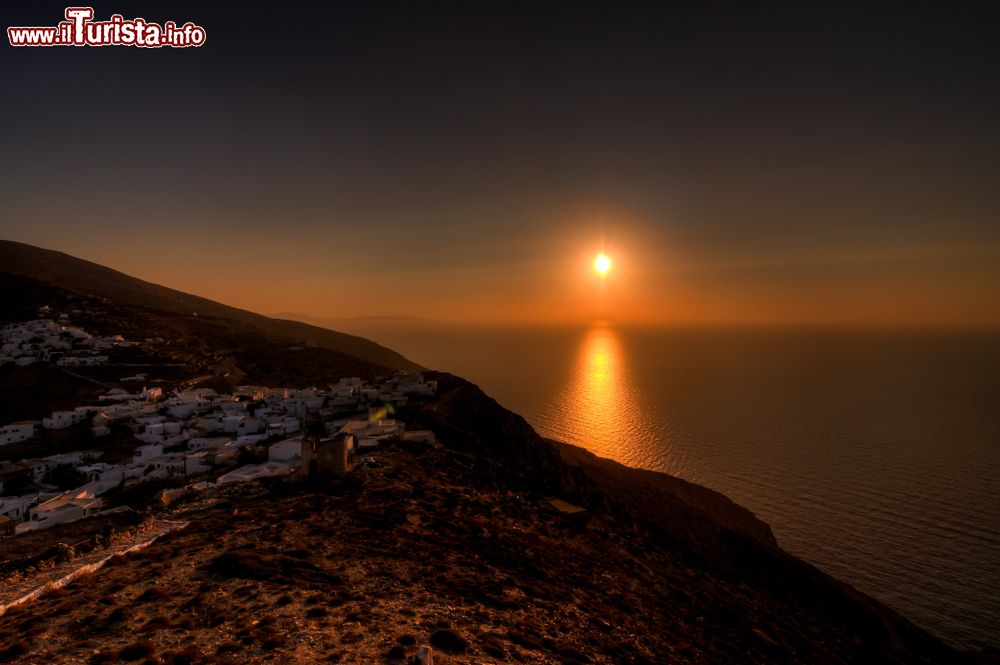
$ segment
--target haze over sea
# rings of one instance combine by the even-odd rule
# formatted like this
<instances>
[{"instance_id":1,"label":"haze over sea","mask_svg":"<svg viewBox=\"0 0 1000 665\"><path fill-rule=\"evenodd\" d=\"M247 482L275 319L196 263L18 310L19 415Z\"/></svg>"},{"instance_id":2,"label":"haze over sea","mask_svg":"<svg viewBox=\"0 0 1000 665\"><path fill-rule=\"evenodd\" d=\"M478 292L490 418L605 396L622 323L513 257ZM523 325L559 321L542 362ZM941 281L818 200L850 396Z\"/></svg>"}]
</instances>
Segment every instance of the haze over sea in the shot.
<instances>
[{"instance_id":1,"label":"haze over sea","mask_svg":"<svg viewBox=\"0 0 1000 665\"><path fill-rule=\"evenodd\" d=\"M473 327L357 323L354 329L426 366L449 371L472 380L507 407L523 415L542 435L574 443L628 465L667 472L721 491L770 523L782 547L879 599L915 622L958 646L1000 645L1000 390L1000 333L773 329L629 329L600 325L582 329Z\"/></svg>"}]
</instances>

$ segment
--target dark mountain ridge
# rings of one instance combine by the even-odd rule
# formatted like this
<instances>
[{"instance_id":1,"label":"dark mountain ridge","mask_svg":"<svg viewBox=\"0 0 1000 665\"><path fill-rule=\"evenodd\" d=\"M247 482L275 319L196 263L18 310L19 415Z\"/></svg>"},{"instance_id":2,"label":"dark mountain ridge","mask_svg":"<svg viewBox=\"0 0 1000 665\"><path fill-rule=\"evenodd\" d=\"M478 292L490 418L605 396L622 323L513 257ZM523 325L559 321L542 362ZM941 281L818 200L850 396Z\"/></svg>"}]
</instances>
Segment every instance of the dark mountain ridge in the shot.
<instances>
[{"instance_id":1,"label":"dark mountain ridge","mask_svg":"<svg viewBox=\"0 0 1000 665\"><path fill-rule=\"evenodd\" d=\"M106 267L59 252L12 241L0 240L0 272L26 277L74 291L95 294L125 305L150 309L186 317L197 316L237 321L256 330L263 335L298 342L310 343L355 357L384 368L403 370L421 369L418 365L393 351L364 338L285 319L275 319L141 280Z\"/></svg>"}]
</instances>

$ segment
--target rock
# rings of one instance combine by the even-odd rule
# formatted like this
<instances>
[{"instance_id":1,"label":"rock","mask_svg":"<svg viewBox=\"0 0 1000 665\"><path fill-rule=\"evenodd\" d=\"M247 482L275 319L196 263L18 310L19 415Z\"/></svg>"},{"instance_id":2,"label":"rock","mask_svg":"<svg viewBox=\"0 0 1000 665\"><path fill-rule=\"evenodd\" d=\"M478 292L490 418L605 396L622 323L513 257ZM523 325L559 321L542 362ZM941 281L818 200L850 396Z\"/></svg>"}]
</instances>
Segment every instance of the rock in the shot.
<instances>
[{"instance_id":1,"label":"rock","mask_svg":"<svg viewBox=\"0 0 1000 665\"><path fill-rule=\"evenodd\" d=\"M431 635L430 640L431 645L446 652L459 654L465 652L468 648L468 642L459 634L453 630L449 629L441 629L436 631Z\"/></svg>"},{"instance_id":2,"label":"rock","mask_svg":"<svg viewBox=\"0 0 1000 665\"><path fill-rule=\"evenodd\" d=\"M385 660L392 662L402 662L405 657L405 650L402 646L396 645L388 650L384 655Z\"/></svg>"}]
</instances>

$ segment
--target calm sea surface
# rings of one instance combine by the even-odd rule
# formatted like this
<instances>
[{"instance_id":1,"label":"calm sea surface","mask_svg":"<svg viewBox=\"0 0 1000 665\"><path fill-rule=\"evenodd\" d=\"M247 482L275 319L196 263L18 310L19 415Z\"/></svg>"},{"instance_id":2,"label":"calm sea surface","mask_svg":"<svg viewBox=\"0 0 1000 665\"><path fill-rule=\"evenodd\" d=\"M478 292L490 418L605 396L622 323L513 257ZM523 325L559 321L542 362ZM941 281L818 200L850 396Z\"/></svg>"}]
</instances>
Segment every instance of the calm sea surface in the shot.
<instances>
[{"instance_id":1,"label":"calm sea surface","mask_svg":"<svg viewBox=\"0 0 1000 665\"><path fill-rule=\"evenodd\" d=\"M920 625L959 646L1000 645L1000 335L968 333L700 330L456 328L430 326L357 330L421 363L471 379L509 408L521 414L543 435L571 442L628 465L664 471L721 491L770 523L782 547L887 603Z\"/></svg>"}]
</instances>

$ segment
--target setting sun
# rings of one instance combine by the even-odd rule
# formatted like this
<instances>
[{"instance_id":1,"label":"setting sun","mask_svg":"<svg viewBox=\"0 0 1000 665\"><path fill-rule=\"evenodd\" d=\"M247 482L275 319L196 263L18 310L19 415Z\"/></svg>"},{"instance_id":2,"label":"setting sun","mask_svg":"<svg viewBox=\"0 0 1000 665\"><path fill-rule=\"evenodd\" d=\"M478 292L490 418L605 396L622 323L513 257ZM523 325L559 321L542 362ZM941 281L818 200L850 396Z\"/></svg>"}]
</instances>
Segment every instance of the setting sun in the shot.
<instances>
[{"instance_id":1,"label":"setting sun","mask_svg":"<svg viewBox=\"0 0 1000 665\"><path fill-rule=\"evenodd\" d=\"M611 269L612 263L610 259L605 254L601 253L594 260L593 265L595 270L602 275L604 275Z\"/></svg>"}]
</instances>

